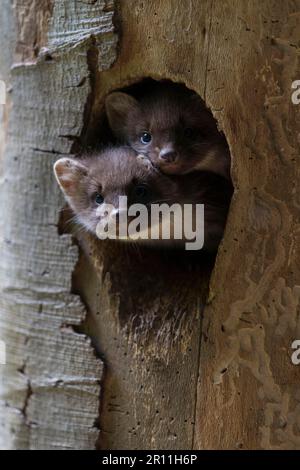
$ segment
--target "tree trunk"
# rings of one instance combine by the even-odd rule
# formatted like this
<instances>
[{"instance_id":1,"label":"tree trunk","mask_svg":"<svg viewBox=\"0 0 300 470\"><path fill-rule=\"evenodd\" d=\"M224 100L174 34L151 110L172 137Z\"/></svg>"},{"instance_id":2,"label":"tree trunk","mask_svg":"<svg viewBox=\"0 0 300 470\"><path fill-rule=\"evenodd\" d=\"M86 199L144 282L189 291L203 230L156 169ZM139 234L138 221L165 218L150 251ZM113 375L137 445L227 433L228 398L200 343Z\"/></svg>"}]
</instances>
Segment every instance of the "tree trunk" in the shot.
<instances>
[{"instance_id":1,"label":"tree trunk","mask_svg":"<svg viewBox=\"0 0 300 470\"><path fill-rule=\"evenodd\" d=\"M99 43L99 50L104 52L98 66L103 69L114 61L116 41L113 31L112 12L104 2L45 1L16 0L12 8L10 1L4 1L5 9L1 11L1 44L4 51L13 39L14 50L0 63L10 90L5 137L6 143L2 158L1 199L1 261L0 265L1 307L1 336L7 343L7 365L1 367L1 448L73 448L77 449L94 448L98 433L97 423L102 363L95 356L90 340L74 330L85 319L85 309L79 297L72 294L72 273L78 257L78 250L70 235L58 233L59 210L64 203L54 180L52 166L58 155L68 155L83 129L85 120L85 107L91 92L89 81L90 72L87 57L89 49Z\"/></svg>"},{"instance_id":2,"label":"tree trunk","mask_svg":"<svg viewBox=\"0 0 300 470\"><path fill-rule=\"evenodd\" d=\"M290 362L292 340L300 338L299 201L298 129L300 108L291 103L291 83L299 77L299 45L300 1L288 1L186 0L58 1L5 0L0 19L0 37L5 56L0 57L0 78L4 78L10 91L3 119L1 151L1 177L0 336L7 344L7 365L1 366L1 448L204 449L289 449L300 448L300 398L298 389L300 369ZM59 156L72 154L98 137L103 140L103 100L109 91L132 85L146 77L184 82L204 99L227 137L232 157L232 176L235 188L225 235L214 265L185 258L177 259L153 251L129 252L111 244L100 242L82 233L72 237L59 211L64 205L52 175L52 164Z\"/></svg>"}]
</instances>

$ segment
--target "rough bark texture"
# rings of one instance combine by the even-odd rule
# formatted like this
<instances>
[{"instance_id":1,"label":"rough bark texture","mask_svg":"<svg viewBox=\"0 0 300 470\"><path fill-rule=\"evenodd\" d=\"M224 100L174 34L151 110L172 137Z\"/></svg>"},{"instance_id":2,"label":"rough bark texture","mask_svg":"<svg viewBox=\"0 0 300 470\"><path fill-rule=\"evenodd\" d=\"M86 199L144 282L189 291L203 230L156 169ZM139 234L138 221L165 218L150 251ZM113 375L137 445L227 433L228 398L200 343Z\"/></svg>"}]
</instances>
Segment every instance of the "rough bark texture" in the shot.
<instances>
[{"instance_id":1,"label":"rough bark texture","mask_svg":"<svg viewBox=\"0 0 300 470\"><path fill-rule=\"evenodd\" d=\"M299 77L299 43L300 1L291 1L173 0L128 0L119 2L115 22L120 28L120 49L115 65L115 38L112 33L111 15L117 7L113 2L47 2L46 14L51 18L48 37L37 27L38 63L16 67L12 74L13 93L1 191L3 248L0 260L1 323L9 348L5 381L2 385L2 447L92 447L98 434L94 424L100 413L99 447L114 449L300 448L300 369L290 363L291 342L300 336L299 311L300 288L299 255L299 174L298 149L299 107L291 105L291 82ZM87 144L93 135L101 136L103 101L108 92L138 82L142 77L165 78L184 83L204 97L226 135L231 151L235 190L224 240L220 247L206 299L211 265L203 260L176 259L156 253L125 251L80 234L81 255L70 282L78 254L69 235L57 236L57 209L63 204L51 175L51 166L58 153L68 154L80 135ZM104 376L86 337L61 326L82 324L75 331L88 334L105 365ZM88 311L87 317L78 297L70 294L71 289L80 295ZM102 382L100 411L97 411L100 378ZM22 59L34 59L24 48Z\"/></svg>"},{"instance_id":2,"label":"rough bark texture","mask_svg":"<svg viewBox=\"0 0 300 470\"><path fill-rule=\"evenodd\" d=\"M0 312L1 337L7 342L7 365L1 368L1 448L76 448L94 448L98 433L97 422L102 365L95 355L89 339L73 330L83 321L86 312L78 296L71 294L71 276L78 257L78 249L73 243L70 235L59 235L57 226L62 198L53 178L52 165L59 155L70 154L73 142L79 138L84 124L84 111L90 92L87 51L97 43L101 44L98 63L101 67L101 48L107 47L103 56L103 69L115 60L116 39L113 35L112 12L104 12L106 5L104 1L89 3L69 1L54 2L53 9L43 8L34 9L31 1L14 2L15 9L11 10L7 1L1 23L1 42L3 48L8 36L10 24L16 24L14 39L16 54L7 59L5 71L6 77L10 61L13 66L10 79L11 93L11 106L4 153L1 183L1 203ZM33 53L33 30L38 38L46 38L46 24L49 29L49 42L38 45L50 50L38 55ZM65 17L63 32L60 22Z\"/></svg>"}]
</instances>

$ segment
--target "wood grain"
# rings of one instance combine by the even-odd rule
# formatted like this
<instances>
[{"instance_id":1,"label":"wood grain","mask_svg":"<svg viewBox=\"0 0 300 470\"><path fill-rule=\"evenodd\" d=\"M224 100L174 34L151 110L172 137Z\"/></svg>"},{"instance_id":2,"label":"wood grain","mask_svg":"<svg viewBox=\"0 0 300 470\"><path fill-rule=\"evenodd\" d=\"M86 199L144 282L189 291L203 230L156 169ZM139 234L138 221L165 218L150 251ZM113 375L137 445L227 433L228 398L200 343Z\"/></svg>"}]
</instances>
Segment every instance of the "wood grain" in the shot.
<instances>
[{"instance_id":1,"label":"wood grain","mask_svg":"<svg viewBox=\"0 0 300 470\"><path fill-rule=\"evenodd\" d=\"M9 345L9 362L1 388L1 446L13 448L91 448L98 437L97 424L101 431L97 446L106 449L299 449L300 369L291 364L291 342L299 336L299 266L299 108L291 103L291 82L299 77L299 0L279 1L197 0L126 0L118 2L55 2L49 18L47 42L39 32L42 49L31 65L15 67L12 76L13 94L1 184L2 248L0 260L1 326ZM83 234L77 236L80 246L79 262L69 234L57 236L57 210L63 202L50 175L52 163L58 154L67 154L96 138L105 141L102 106L107 92L134 84L145 77L173 80L197 91L211 109L230 145L235 192L223 241L208 286L212 265L206 260L196 260L140 251L122 250L111 244L102 244ZM118 28L119 46L117 57L113 23ZM104 364L94 357L87 335ZM77 325L76 333L63 325Z\"/></svg>"},{"instance_id":2,"label":"wood grain","mask_svg":"<svg viewBox=\"0 0 300 470\"><path fill-rule=\"evenodd\" d=\"M95 354L89 338L75 331L87 313L79 297L72 293L72 274L78 258L78 250L70 235L58 233L59 210L63 207L62 197L53 177L52 165L59 155L69 155L84 126L84 111L90 95L88 52L94 39L85 32L85 43L81 42L82 32L80 25L83 20L87 32L97 23L97 37L103 34L103 48L107 34L108 42L103 68L108 66L108 54L112 63L115 59L116 39L112 41L113 29L111 12L104 13L105 2L83 3L58 1L53 6L50 30L51 44L56 44L55 37L60 37L60 19L65 11L68 15L68 27L76 25L76 34L72 30L72 40L67 48L68 37L64 38L65 49L51 50L52 55L41 54L30 61L26 53L21 64L19 50L4 64L7 78L9 65L13 66L10 79L11 104L3 158L0 199L1 203L0 320L1 338L5 338L7 346L7 365L1 368L0 406L1 449L93 449L99 432L97 422L102 364ZM49 11L39 10L23 17L19 3L15 3L16 12L6 4L7 22L1 30L1 43L11 36L5 32L17 14L18 19L14 39L17 45L21 39L25 50L33 48L29 24L24 25L25 19L35 26L41 14L49 15ZM22 6L26 12L30 2L23 1ZM101 30L101 23L99 16L106 26ZM80 40L73 42L77 33Z\"/></svg>"},{"instance_id":3,"label":"wood grain","mask_svg":"<svg viewBox=\"0 0 300 470\"><path fill-rule=\"evenodd\" d=\"M198 391L196 438L196 448L300 449L299 407L299 391L300 369L291 363L291 342L299 336L299 318L294 314L299 308L299 203L295 188L299 183L299 144L298 137L299 109L291 103L291 83L299 74L299 36L300 2L266 2L262 3L214 2L212 13L211 35L206 98L212 109L221 109L219 116L231 147L236 192L232 206L224 244L210 286L215 298L205 312L203 333L206 338L202 345ZM217 20L224 16L234 18L229 24ZM225 86L220 92L214 92L220 85Z\"/></svg>"}]
</instances>

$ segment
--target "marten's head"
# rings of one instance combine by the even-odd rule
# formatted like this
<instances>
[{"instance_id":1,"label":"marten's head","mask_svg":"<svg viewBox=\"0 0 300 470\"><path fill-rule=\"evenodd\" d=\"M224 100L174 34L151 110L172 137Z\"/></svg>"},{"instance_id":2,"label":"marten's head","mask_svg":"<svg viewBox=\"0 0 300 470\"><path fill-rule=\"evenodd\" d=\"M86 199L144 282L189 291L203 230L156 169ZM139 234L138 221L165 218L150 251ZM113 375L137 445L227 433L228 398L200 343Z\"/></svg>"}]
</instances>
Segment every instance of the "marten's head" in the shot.
<instances>
[{"instance_id":1,"label":"marten's head","mask_svg":"<svg viewBox=\"0 0 300 470\"><path fill-rule=\"evenodd\" d=\"M166 174L181 175L189 173L195 170L210 171L229 179L229 152L224 138L219 132L215 121L211 113L197 94L175 85L161 83L153 90L138 100L126 93L120 92L112 92L106 99L105 106L108 119L111 128L118 140L131 146L136 152L144 154L158 167Z\"/></svg>"}]
</instances>

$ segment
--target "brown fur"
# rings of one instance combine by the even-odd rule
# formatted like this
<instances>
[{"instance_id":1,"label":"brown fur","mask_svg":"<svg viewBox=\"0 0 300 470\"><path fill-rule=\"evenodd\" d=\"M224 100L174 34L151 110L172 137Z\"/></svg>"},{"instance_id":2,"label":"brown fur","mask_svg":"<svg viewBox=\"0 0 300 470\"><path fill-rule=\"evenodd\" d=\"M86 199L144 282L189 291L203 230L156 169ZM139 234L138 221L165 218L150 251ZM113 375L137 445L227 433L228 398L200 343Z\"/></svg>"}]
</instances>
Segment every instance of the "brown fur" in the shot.
<instances>
[{"instance_id":1,"label":"brown fur","mask_svg":"<svg viewBox=\"0 0 300 470\"><path fill-rule=\"evenodd\" d=\"M216 249L222 237L225 225L227 213L232 192L231 184L221 177L210 173L199 172L184 176L176 177L167 176L155 169L147 159L137 158L136 153L128 147L117 147L107 149L98 154L81 158L62 158L56 162L54 169L57 180L78 222L87 230L95 234L99 218L96 212L98 207L95 201L95 195L98 193L102 195L105 203L114 205L117 209L119 196L128 196L128 205L141 202L149 207L152 203L160 203L165 202L169 204L178 203L205 204L205 248L212 250ZM141 184L146 185L148 193L146 200L140 201L134 190ZM178 241L169 241L153 240L152 244L168 246L178 245Z\"/></svg>"},{"instance_id":2,"label":"brown fur","mask_svg":"<svg viewBox=\"0 0 300 470\"><path fill-rule=\"evenodd\" d=\"M153 164L159 167L164 173L181 175L189 173L195 170L210 171L230 179L230 159L228 147L224 137L218 130L216 123L211 113L197 94L174 84L158 83L156 87L138 100L126 93L114 92L109 95L106 100L106 110L110 127L119 141L130 145L136 152L147 155ZM152 139L149 144L141 144L141 135L145 132L151 133ZM163 158L164 153L168 153L172 158Z\"/></svg>"}]
</instances>

